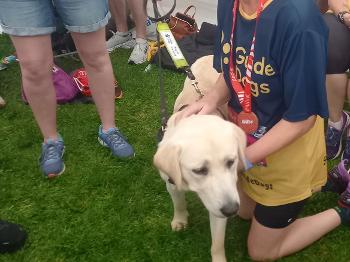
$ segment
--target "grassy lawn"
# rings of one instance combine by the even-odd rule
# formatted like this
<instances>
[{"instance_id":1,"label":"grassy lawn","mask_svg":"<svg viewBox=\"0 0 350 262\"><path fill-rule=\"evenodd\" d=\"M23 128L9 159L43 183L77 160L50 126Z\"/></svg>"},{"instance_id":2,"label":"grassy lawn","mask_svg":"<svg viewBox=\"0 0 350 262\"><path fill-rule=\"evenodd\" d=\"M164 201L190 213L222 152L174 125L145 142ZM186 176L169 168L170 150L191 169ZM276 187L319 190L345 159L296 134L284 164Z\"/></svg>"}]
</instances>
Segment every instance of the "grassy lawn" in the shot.
<instances>
[{"instance_id":1,"label":"grassy lawn","mask_svg":"<svg viewBox=\"0 0 350 262\"><path fill-rule=\"evenodd\" d=\"M58 107L58 129L65 139L66 149L65 161L67 169L62 176L52 181L45 180L38 168L38 159L42 139L29 107L23 104L20 97L20 74L18 65L13 64L6 70L0 72L0 94L7 102L7 106L0 111L0 218L21 223L29 233L29 238L23 250L11 255L0 255L0 261L165 261L210 261L210 234L208 214L195 195L189 194L190 225L186 231L177 233L171 231L172 204L164 184L152 164L152 158L156 148L156 133L159 126L159 92L157 71L155 67L149 72L144 72L145 65L135 66L127 65L129 50L118 50L112 54L112 62L119 82L124 91L124 98L116 102L117 124L128 138L136 150L136 156L133 160L122 161L112 157L108 150L99 145L96 138L99 121L94 105L88 104L63 105ZM349 228L341 226L307 249L282 261L350 261L350 247ZM249 227L249 223L236 218L229 220L226 237L226 254L229 261L249 261L245 242ZM331 193L314 195L304 210L303 215L313 214L335 205L337 197ZM173 105L174 100L182 87L184 75L166 71L165 78L169 107ZM13 51L8 38L0 35L0 57L8 55ZM68 71L79 66L76 62L62 58L59 63Z\"/></svg>"}]
</instances>

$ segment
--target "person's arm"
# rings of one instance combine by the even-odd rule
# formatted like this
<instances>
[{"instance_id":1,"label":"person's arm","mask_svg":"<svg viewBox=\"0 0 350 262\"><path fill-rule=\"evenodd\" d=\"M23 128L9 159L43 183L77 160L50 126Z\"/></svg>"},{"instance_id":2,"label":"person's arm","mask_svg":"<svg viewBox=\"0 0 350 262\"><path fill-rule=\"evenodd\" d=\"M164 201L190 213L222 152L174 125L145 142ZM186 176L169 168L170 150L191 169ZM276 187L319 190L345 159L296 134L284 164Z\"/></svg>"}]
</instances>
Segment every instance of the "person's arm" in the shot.
<instances>
[{"instance_id":1,"label":"person's arm","mask_svg":"<svg viewBox=\"0 0 350 262\"><path fill-rule=\"evenodd\" d=\"M316 120L316 116L311 116L307 119L302 121L296 122L290 122L282 119L268 132L261 138L258 141L247 147L246 152L246 157L249 161L253 163L257 163L261 161L270 155L285 147L309 131L313 126Z\"/></svg>"},{"instance_id":2,"label":"person's arm","mask_svg":"<svg viewBox=\"0 0 350 262\"><path fill-rule=\"evenodd\" d=\"M344 24L349 27L350 27L350 12L348 5L348 1L346 0L328 0L329 8L334 12L337 17L339 13L344 11L349 12L349 13L345 13L343 16L344 20Z\"/></svg>"}]
</instances>

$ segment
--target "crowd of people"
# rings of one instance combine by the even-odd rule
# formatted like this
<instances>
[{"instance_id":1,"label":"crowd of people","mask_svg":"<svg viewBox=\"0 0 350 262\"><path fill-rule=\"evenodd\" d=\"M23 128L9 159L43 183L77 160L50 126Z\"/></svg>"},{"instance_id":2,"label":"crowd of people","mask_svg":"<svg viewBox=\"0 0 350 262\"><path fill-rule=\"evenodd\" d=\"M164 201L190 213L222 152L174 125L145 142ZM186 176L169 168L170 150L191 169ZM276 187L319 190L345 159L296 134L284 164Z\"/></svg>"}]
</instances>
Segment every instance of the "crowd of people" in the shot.
<instances>
[{"instance_id":1,"label":"crowd of people","mask_svg":"<svg viewBox=\"0 0 350 262\"><path fill-rule=\"evenodd\" d=\"M313 0L229 0L219 0L216 45L214 52L214 67L220 74L212 91L182 111L181 117L187 117L193 114L208 114L220 105L228 102L232 120L246 131L249 143L246 149L246 169L239 178L240 202L239 217L252 221L247 244L250 257L254 260L274 260L296 252L311 244L341 224L350 225L350 114L343 109L345 98L350 99L350 84L347 72L350 68L350 0L328 0L328 11L322 15ZM111 150L114 156L122 158L134 157L134 149L125 139L115 122L114 90L114 77L108 52L120 47L133 48L128 63L144 63L148 46L145 27L146 16L141 1L127 0L136 25L136 40L129 30L126 20L128 12L124 0L102 1L98 0L78 1L61 0L32 2L0 1L0 21L5 33L9 34L17 52L21 69L23 86L30 106L43 136L40 166L44 176L51 178L62 174L65 168L63 158L64 142L56 127L56 104L51 76L53 62L50 35L55 29L56 12L71 33L83 63L88 73L92 93L101 121L98 131L98 141ZM339 193L339 200L335 207L311 216L298 218L308 198L319 190ZM0 252L4 236L10 236L9 232L24 232L21 228L7 222L0 223ZM117 30L106 44L104 28L112 12ZM341 162L327 173L327 160L339 158ZM324 131L324 119L328 119L326 135ZM3 231L10 226L16 230ZM21 234L21 244L26 235ZM23 12L29 9L33 12Z\"/></svg>"}]
</instances>

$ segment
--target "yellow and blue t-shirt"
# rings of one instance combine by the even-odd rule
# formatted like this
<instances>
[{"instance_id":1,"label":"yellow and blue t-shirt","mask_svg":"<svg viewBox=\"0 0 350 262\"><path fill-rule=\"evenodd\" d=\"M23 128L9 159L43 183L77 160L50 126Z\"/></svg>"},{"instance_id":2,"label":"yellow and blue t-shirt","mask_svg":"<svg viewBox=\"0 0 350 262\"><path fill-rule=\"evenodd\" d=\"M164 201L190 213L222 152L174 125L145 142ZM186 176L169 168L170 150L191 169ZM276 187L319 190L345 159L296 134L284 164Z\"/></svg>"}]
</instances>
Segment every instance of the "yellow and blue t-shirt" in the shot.
<instances>
[{"instance_id":1,"label":"yellow and blue t-shirt","mask_svg":"<svg viewBox=\"0 0 350 262\"><path fill-rule=\"evenodd\" d=\"M271 0L266 2L257 27L254 64L253 63L251 90L252 94L252 110L258 115L260 127L258 136L263 135L282 119L292 122L302 121L313 115L319 116L314 127L306 134L290 145L275 153L267 158L267 167L255 167L245 174L242 180L243 188L255 201L267 205L277 205L289 203L301 200L309 196L314 188L322 185L325 181L326 169L324 136L323 131L323 118L328 116L327 102L325 84L328 30L313 0ZM232 12L234 0L218 0L218 33L214 56L214 66L218 72L223 72L227 85L231 92L231 99L229 104L234 111L238 112L242 110L237 97L231 86L229 77L230 41L232 26ZM242 82L246 81L246 65L256 22L256 14L249 16L240 8L236 22L233 52L236 63L236 73L238 80Z\"/></svg>"}]
</instances>

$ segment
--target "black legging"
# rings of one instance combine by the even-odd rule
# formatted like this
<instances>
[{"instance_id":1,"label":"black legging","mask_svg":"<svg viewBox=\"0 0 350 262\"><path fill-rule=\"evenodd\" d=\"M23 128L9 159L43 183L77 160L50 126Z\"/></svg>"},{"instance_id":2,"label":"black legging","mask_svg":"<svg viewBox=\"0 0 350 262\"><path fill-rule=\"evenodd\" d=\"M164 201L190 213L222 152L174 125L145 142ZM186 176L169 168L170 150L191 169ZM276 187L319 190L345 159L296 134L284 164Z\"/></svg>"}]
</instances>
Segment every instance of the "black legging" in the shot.
<instances>
[{"instance_id":1,"label":"black legging","mask_svg":"<svg viewBox=\"0 0 350 262\"><path fill-rule=\"evenodd\" d=\"M326 23L329 29L328 51L327 74L340 74L345 72L350 69L350 29L338 21L335 15L330 13L323 14L323 16Z\"/></svg>"}]
</instances>

